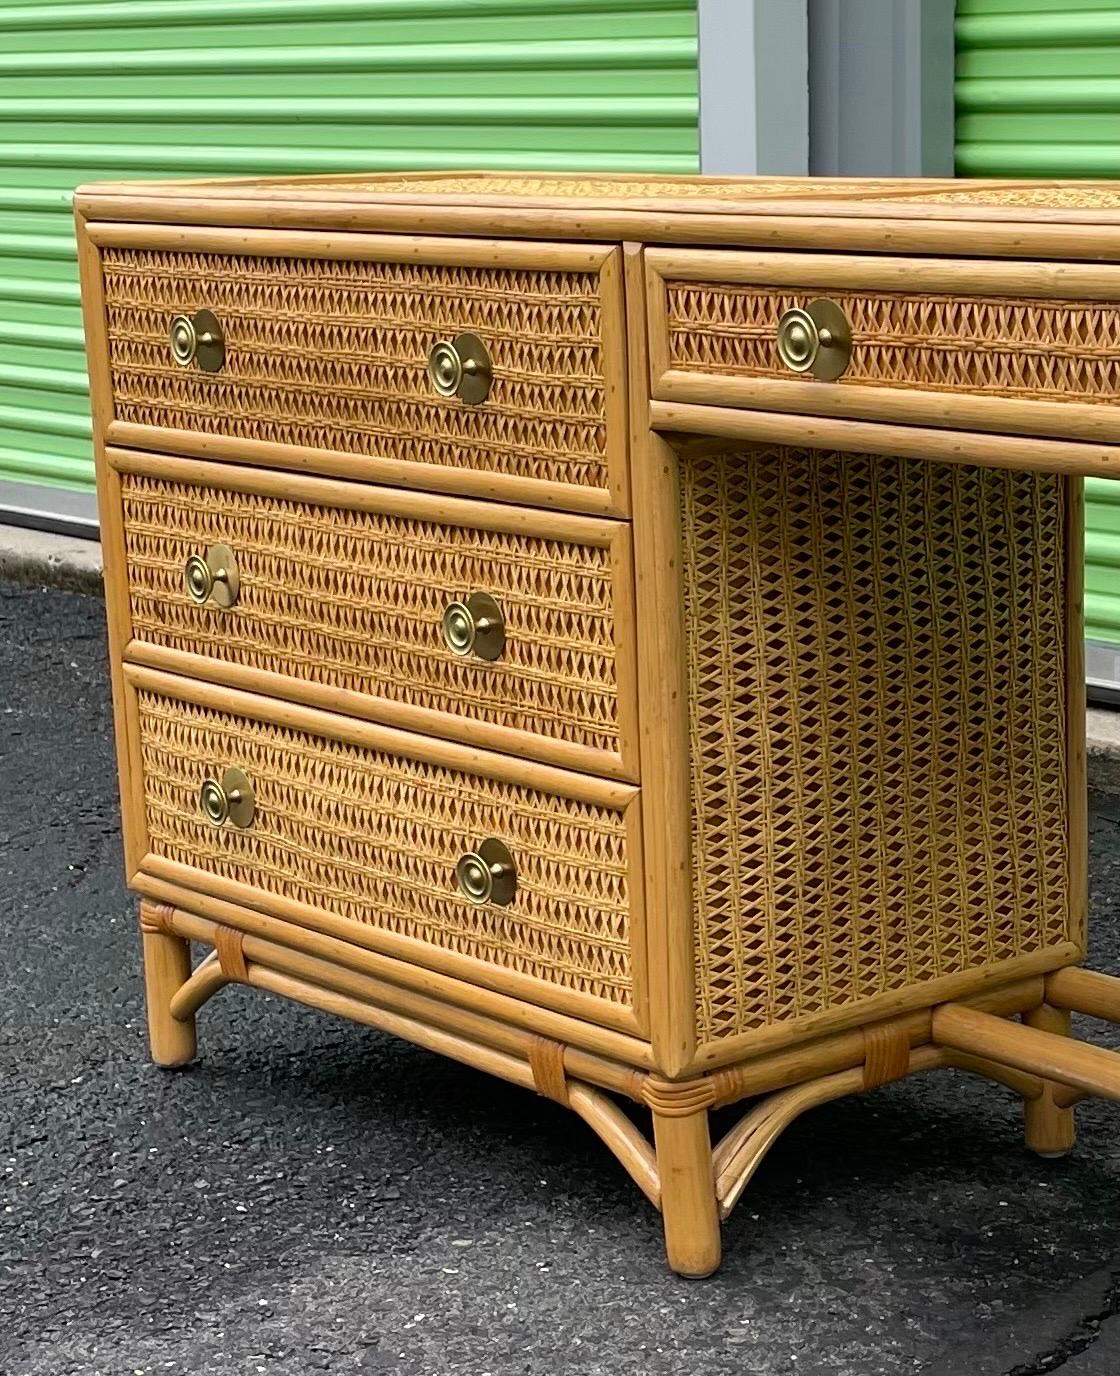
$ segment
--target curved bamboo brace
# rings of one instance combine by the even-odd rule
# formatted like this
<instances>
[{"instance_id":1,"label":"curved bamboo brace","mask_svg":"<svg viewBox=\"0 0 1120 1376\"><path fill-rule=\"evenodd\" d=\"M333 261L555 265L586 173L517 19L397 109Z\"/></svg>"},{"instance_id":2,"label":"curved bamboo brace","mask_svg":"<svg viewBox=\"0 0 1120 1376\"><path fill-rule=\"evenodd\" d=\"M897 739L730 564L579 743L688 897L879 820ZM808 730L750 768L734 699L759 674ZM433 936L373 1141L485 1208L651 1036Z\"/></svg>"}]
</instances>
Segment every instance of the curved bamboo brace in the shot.
<instances>
[{"instance_id":1,"label":"curved bamboo brace","mask_svg":"<svg viewBox=\"0 0 1120 1376\"><path fill-rule=\"evenodd\" d=\"M863 1067L857 1067L783 1090L770 1096L731 1128L712 1153L721 1219L729 1215L777 1137L801 1114L824 1103L865 1090ZM1044 1083L1035 1076L981 1057L927 1045L911 1051L907 1075L939 1068L957 1068L1002 1082L1026 1100L1036 1099L1043 1093Z\"/></svg>"},{"instance_id":2,"label":"curved bamboo brace","mask_svg":"<svg viewBox=\"0 0 1120 1376\"><path fill-rule=\"evenodd\" d=\"M995 1017L958 1004L945 1004L933 1010L932 1039L939 1045L981 1056L1073 1088L1120 1102L1120 1054L1115 1052Z\"/></svg>"},{"instance_id":3,"label":"curved bamboo brace","mask_svg":"<svg viewBox=\"0 0 1120 1376\"><path fill-rule=\"evenodd\" d=\"M171 999L169 1010L171 1015L176 1021L185 1022L191 1017L215 994L232 981L221 970L217 951L213 950L207 955Z\"/></svg>"},{"instance_id":4,"label":"curved bamboo brace","mask_svg":"<svg viewBox=\"0 0 1120 1376\"><path fill-rule=\"evenodd\" d=\"M568 1081L569 1106L589 1125L612 1152L655 1208L661 1209L661 1187L655 1153L650 1143L618 1107L603 1093L579 1082Z\"/></svg>"}]
</instances>

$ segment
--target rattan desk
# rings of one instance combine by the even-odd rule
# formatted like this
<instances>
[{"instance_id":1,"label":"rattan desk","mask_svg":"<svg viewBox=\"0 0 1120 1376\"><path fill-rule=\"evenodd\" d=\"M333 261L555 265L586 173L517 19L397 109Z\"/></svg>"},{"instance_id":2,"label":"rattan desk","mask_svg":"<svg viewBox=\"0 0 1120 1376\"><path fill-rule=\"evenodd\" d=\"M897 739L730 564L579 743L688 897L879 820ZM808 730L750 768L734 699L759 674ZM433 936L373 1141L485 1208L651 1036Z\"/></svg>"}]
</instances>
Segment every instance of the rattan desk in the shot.
<instances>
[{"instance_id":1,"label":"rattan desk","mask_svg":"<svg viewBox=\"0 0 1120 1376\"><path fill-rule=\"evenodd\" d=\"M219 987L236 980L387 1030L554 1098L588 1121L664 1217L669 1264L697 1276L719 1264L719 1227L784 1125L811 1106L925 1069L956 1065L1002 1082L1024 1098L1028 1146L1049 1155L1073 1146L1072 1102L1085 1092L1120 1098L1120 1058L1070 1038L1070 1009L1120 1017L1120 982L1085 971L1085 823L1081 622L1081 475L1120 475L1120 189L1106 184L821 182L479 174L161 183L87 188L77 194L128 881L139 893L152 1058L170 1067L195 1055L195 1013ZM708 1110L747 1098L760 1100L712 1149ZM652 1141L618 1105L623 1097L652 1111ZM214 948L192 971L190 942Z\"/></svg>"}]
</instances>

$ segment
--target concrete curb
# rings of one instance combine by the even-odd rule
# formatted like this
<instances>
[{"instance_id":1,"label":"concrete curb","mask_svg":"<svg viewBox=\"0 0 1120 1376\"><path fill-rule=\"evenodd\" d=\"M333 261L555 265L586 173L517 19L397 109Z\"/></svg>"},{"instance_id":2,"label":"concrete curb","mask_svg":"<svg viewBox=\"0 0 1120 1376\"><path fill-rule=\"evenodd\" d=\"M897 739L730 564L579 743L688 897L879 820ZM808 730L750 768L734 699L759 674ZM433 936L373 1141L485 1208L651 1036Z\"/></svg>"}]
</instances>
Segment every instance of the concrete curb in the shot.
<instances>
[{"instance_id":1,"label":"concrete curb","mask_svg":"<svg viewBox=\"0 0 1120 1376\"><path fill-rule=\"evenodd\" d=\"M101 594L103 590L101 549L98 542L18 527L0 526L0 579L24 584L53 586L80 592ZM1087 764L1090 788L1120 794L1120 711L1091 707L1087 713Z\"/></svg>"},{"instance_id":2,"label":"concrete curb","mask_svg":"<svg viewBox=\"0 0 1120 1376\"><path fill-rule=\"evenodd\" d=\"M0 578L15 583L58 587L74 591L99 594L103 591L101 548L99 542L14 526L0 526Z\"/></svg>"}]
</instances>

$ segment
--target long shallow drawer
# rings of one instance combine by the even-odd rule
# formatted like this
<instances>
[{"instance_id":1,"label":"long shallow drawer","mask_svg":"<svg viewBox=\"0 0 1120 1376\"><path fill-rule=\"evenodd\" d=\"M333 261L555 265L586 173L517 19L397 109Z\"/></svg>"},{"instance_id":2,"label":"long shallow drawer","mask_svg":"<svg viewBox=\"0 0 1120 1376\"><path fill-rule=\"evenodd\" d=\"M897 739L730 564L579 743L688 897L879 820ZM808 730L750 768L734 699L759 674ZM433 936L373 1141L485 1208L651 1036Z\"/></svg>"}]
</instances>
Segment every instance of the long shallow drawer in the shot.
<instances>
[{"instance_id":1,"label":"long shallow drawer","mask_svg":"<svg viewBox=\"0 0 1120 1376\"><path fill-rule=\"evenodd\" d=\"M624 522L477 502L111 450L120 495L131 658L160 667L285 697L614 777L637 777L629 525ZM204 560L217 547L237 584L217 583L208 594ZM203 582L192 589L187 574L193 565Z\"/></svg>"},{"instance_id":2,"label":"long shallow drawer","mask_svg":"<svg viewBox=\"0 0 1120 1376\"><path fill-rule=\"evenodd\" d=\"M141 869L196 890L281 917L609 1027L635 1029L635 932L641 931L637 790L223 689L131 666L126 669L126 709L143 791L127 821L140 828ZM492 896L476 890L476 902L463 892L479 879L464 859L477 856L494 866Z\"/></svg>"},{"instance_id":3,"label":"long shallow drawer","mask_svg":"<svg viewBox=\"0 0 1120 1376\"><path fill-rule=\"evenodd\" d=\"M123 443L468 493L588 511L626 511L624 354L618 250L597 246L368 236L104 226L99 231L112 411L109 438ZM428 366L442 344L435 373Z\"/></svg>"},{"instance_id":4,"label":"long shallow drawer","mask_svg":"<svg viewBox=\"0 0 1120 1376\"><path fill-rule=\"evenodd\" d=\"M1002 430L1070 438L1120 440L1120 266L704 251L649 250L647 260L652 395L659 400L881 420L941 427Z\"/></svg>"}]
</instances>

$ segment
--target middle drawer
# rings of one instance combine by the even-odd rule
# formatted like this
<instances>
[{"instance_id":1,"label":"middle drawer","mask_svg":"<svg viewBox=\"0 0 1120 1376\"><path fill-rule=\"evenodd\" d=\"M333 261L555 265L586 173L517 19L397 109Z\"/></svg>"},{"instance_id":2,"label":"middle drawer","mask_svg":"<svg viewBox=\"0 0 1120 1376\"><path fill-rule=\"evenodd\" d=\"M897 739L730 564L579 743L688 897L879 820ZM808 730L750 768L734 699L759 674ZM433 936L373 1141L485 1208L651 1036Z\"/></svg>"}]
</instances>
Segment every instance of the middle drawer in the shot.
<instances>
[{"instance_id":1,"label":"middle drawer","mask_svg":"<svg viewBox=\"0 0 1120 1376\"><path fill-rule=\"evenodd\" d=\"M129 658L140 663L611 777L637 778L629 528L625 523L136 453L111 449L109 456L119 494L121 557L128 579Z\"/></svg>"}]
</instances>

